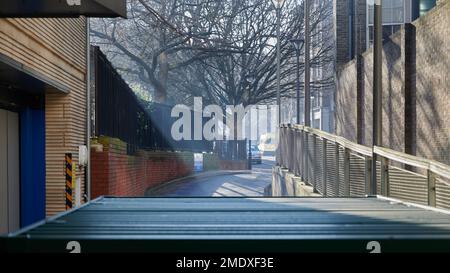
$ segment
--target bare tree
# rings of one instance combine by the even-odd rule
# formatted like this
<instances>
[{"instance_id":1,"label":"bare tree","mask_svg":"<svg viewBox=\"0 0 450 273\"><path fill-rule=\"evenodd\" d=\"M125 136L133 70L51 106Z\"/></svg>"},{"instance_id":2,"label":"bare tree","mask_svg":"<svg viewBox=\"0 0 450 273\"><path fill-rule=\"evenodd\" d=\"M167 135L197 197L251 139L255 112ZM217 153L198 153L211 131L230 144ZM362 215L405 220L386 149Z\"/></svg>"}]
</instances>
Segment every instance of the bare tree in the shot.
<instances>
[{"instance_id":1,"label":"bare tree","mask_svg":"<svg viewBox=\"0 0 450 273\"><path fill-rule=\"evenodd\" d=\"M93 21L91 34L97 39L93 40L104 47L106 52L118 69L133 79L141 81L145 85L150 85L154 90L154 101L165 102L167 98L167 90L170 74L176 74L180 70L187 67L193 63L223 53L238 53L238 49L219 41L213 31L216 20L221 7L221 1L203 0L135 0L128 3L130 20L110 19L99 19Z\"/></svg>"},{"instance_id":2,"label":"bare tree","mask_svg":"<svg viewBox=\"0 0 450 273\"><path fill-rule=\"evenodd\" d=\"M273 8L269 1L244 1L249 8L242 11L242 15L235 18L232 24L240 27L223 34L233 36L236 45L241 47L242 53L210 58L201 61L199 65L205 73L201 75L201 81L205 90L214 94L214 98L222 103L236 105L242 104L244 105L255 104L266 101L273 101L276 97L276 82L275 19ZM298 1L287 1L284 9L282 21L281 58L282 95L289 95L295 91L295 73L297 68L293 58L295 53L289 41L291 38L304 37L303 28L304 21L303 12L303 3ZM319 1L318 5L313 6L311 27L312 45L313 51L311 57L312 68L333 63L332 48L332 43L323 43L324 39L316 39L315 36L327 34L331 38L331 21L326 19L332 15L331 1ZM314 89L332 84L333 79L329 77L312 83ZM303 74L304 67L302 63L299 71ZM253 80L249 82L245 79L250 75Z\"/></svg>"},{"instance_id":3,"label":"bare tree","mask_svg":"<svg viewBox=\"0 0 450 273\"><path fill-rule=\"evenodd\" d=\"M118 69L123 72L128 81L140 83L155 94L154 101L165 102L168 96L175 102L186 102L194 96L202 96L207 102L222 105L246 105L273 101L276 96L276 35L276 20L274 8L270 0L135 0L129 2L130 20L102 19L94 22L92 32ZM303 0L287 0L283 8L282 17L281 57L282 95L289 96L294 92L296 67L294 60L295 53L288 41L292 38L304 37L304 29ZM333 62L332 47L331 39L332 23L329 19L332 15L332 0L322 0L313 5L311 15L312 54L311 59L312 68L327 66ZM332 77L325 77L312 83L312 88L318 89L332 84ZM254 81L247 81L249 75ZM299 69L303 72L303 63Z\"/></svg>"}]
</instances>

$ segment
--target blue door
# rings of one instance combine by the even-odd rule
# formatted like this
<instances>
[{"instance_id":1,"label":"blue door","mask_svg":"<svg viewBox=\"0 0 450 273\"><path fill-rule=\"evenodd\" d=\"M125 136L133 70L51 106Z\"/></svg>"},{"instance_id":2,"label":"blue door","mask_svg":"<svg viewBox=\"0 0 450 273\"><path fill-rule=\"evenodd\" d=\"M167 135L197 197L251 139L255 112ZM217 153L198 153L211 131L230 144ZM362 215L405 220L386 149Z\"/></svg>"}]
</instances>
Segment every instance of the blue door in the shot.
<instances>
[{"instance_id":1,"label":"blue door","mask_svg":"<svg viewBox=\"0 0 450 273\"><path fill-rule=\"evenodd\" d=\"M27 226L45 218L45 111L42 109L32 109L28 107L20 111L20 168L21 200L21 227Z\"/></svg>"}]
</instances>

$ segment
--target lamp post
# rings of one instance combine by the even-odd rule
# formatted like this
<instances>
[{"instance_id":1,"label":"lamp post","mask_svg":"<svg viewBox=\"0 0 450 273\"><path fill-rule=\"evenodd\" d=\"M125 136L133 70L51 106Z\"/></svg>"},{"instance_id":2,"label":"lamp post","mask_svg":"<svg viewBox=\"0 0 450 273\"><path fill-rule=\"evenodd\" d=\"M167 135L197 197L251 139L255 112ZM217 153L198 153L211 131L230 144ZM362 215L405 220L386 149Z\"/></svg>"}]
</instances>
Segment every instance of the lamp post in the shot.
<instances>
[{"instance_id":1,"label":"lamp post","mask_svg":"<svg viewBox=\"0 0 450 273\"><path fill-rule=\"evenodd\" d=\"M300 112L301 114L300 107L300 56L301 50L304 44L304 40L302 39L291 39L290 41L292 44L295 50L296 54L296 63L297 67L296 76L296 107L297 111L296 112L297 124L300 124Z\"/></svg>"},{"instance_id":2,"label":"lamp post","mask_svg":"<svg viewBox=\"0 0 450 273\"><path fill-rule=\"evenodd\" d=\"M251 135L252 137L251 128L251 124L250 127L250 136L248 140L248 169L251 170L252 170L252 146ZM248 93L248 100L250 100L250 97L251 89L255 83L256 81L256 76L252 74L248 74L245 78L245 81L249 84ZM250 124L251 122L251 111L250 113Z\"/></svg>"},{"instance_id":3,"label":"lamp post","mask_svg":"<svg viewBox=\"0 0 450 273\"><path fill-rule=\"evenodd\" d=\"M277 24L277 95L278 117L278 128L281 124L281 89L280 68L280 47L281 25L281 10L285 0L272 0L273 5L274 5L276 10Z\"/></svg>"},{"instance_id":4,"label":"lamp post","mask_svg":"<svg viewBox=\"0 0 450 273\"><path fill-rule=\"evenodd\" d=\"M311 97L310 88L310 43L311 39L310 38L310 0L305 0L304 6L305 10L305 126L311 127L311 104L310 95Z\"/></svg>"},{"instance_id":5,"label":"lamp post","mask_svg":"<svg viewBox=\"0 0 450 273\"><path fill-rule=\"evenodd\" d=\"M373 57L374 61L373 74L373 136L373 147L382 145L382 74L382 0L375 0L374 5L374 44ZM377 195L377 155L373 152L372 165L372 176L370 190L371 195Z\"/></svg>"}]
</instances>

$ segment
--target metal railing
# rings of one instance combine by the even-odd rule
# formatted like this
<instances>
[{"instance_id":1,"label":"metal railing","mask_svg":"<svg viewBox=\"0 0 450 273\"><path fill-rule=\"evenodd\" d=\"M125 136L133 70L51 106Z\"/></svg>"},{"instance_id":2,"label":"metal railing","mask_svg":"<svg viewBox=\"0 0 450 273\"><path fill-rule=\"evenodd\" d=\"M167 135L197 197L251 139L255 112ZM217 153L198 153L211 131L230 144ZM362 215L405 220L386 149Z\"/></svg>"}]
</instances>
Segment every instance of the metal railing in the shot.
<instances>
[{"instance_id":1,"label":"metal railing","mask_svg":"<svg viewBox=\"0 0 450 273\"><path fill-rule=\"evenodd\" d=\"M214 147L213 152L218 155L219 159L226 160L248 160L248 153L247 140L217 140L212 142Z\"/></svg>"},{"instance_id":2,"label":"metal railing","mask_svg":"<svg viewBox=\"0 0 450 273\"><path fill-rule=\"evenodd\" d=\"M446 209L450 209L450 166L434 161L406 154L382 147L368 147L351 142L344 138L315 129L298 125L282 125L280 129L279 154L277 158L277 164L300 178L306 183L313 187L315 192L327 197L361 197L369 195L372 176L372 162L373 154L377 154L377 195L394 198L413 203Z\"/></svg>"},{"instance_id":3,"label":"metal railing","mask_svg":"<svg viewBox=\"0 0 450 273\"><path fill-rule=\"evenodd\" d=\"M92 79L92 84L91 111L93 114L91 118L92 126L91 136L105 136L117 138L127 143L129 152L134 152L139 149L154 150L188 151L197 152L212 152L214 143L206 140L189 140L175 141L170 133L173 123L179 119L171 116L172 106L163 104L144 102L140 99L137 96L98 47L93 46L91 51ZM194 111L190 110L192 120L194 116ZM203 124L207 123L207 119L202 119Z\"/></svg>"}]
</instances>

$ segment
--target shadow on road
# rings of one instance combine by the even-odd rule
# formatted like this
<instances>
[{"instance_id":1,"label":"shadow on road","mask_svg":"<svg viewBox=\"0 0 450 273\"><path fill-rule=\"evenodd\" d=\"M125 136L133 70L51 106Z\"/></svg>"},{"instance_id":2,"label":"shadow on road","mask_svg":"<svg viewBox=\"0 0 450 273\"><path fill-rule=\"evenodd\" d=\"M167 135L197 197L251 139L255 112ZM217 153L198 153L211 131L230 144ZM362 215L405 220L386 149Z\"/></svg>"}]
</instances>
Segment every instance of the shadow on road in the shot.
<instances>
[{"instance_id":1,"label":"shadow on road","mask_svg":"<svg viewBox=\"0 0 450 273\"><path fill-rule=\"evenodd\" d=\"M168 183L157 190L148 192L146 196L173 197L258 197L264 196L264 189L271 183L272 177L272 168L275 163L274 156L264 156L262 164L254 165L251 172L242 172L227 174L219 173L205 176L199 175L180 180L174 183Z\"/></svg>"}]
</instances>

